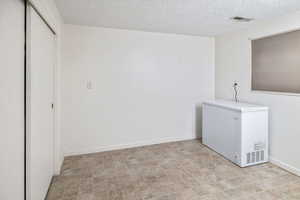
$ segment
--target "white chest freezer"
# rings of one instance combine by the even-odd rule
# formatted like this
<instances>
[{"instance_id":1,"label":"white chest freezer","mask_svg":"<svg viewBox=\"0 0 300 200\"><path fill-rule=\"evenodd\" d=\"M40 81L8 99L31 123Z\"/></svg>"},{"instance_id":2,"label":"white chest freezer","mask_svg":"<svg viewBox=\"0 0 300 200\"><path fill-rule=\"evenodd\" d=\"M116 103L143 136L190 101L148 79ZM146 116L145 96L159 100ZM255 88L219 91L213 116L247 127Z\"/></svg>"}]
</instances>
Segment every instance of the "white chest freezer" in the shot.
<instances>
[{"instance_id":1,"label":"white chest freezer","mask_svg":"<svg viewBox=\"0 0 300 200\"><path fill-rule=\"evenodd\" d=\"M268 139L269 141L268 132L268 107L243 103L237 103L233 101L219 100L212 101L203 102L203 128L202 139L204 144L233 162L242 167L263 163L268 161Z\"/></svg>"}]
</instances>

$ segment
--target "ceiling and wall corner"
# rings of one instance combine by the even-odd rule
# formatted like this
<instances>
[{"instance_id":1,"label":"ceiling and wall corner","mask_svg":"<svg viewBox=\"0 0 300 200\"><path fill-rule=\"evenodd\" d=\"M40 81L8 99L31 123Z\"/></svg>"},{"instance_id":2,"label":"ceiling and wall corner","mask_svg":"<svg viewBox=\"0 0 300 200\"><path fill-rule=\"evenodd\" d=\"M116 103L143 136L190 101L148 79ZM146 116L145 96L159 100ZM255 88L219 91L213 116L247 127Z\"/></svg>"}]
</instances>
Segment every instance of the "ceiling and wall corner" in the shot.
<instances>
[{"instance_id":1,"label":"ceiling and wall corner","mask_svg":"<svg viewBox=\"0 0 300 200\"><path fill-rule=\"evenodd\" d=\"M206 36L213 36L235 31L241 29L246 28L260 20L271 19L274 17L288 14L296 11L300 9L299 0L221 0L126 0L55 0L60 11L65 23L69 24L91 26L96 26L114 28L138 30L153 32L171 33ZM256 19L248 23L238 23L229 19L236 16Z\"/></svg>"}]
</instances>

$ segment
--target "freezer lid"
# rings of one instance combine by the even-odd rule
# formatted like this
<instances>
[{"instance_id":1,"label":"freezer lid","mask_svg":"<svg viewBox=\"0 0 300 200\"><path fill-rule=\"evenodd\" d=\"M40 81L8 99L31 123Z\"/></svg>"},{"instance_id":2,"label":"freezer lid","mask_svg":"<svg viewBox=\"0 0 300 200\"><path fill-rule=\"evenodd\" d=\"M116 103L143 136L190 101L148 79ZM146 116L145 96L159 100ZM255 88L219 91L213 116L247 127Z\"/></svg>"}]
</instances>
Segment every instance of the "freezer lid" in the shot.
<instances>
[{"instance_id":1,"label":"freezer lid","mask_svg":"<svg viewBox=\"0 0 300 200\"><path fill-rule=\"evenodd\" d=\"M242 112L251 112L268 110L268 107L259 105L242 102L237 102L229 100L217 99L215 100L207 101L203 102L203 104L208 105L225 108L226 109L234 110Z\"/></svg>"}]
</instances>

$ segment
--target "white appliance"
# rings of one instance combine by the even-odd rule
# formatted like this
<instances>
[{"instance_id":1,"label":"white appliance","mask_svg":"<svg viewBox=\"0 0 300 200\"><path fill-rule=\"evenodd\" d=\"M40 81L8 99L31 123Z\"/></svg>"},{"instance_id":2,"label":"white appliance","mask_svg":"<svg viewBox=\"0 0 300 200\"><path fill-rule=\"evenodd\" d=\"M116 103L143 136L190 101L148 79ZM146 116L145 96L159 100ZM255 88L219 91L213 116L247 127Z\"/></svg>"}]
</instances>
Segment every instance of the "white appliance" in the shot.
<instances>
[{"instance_id":1,"label":"white appliance","mask_svg":"<svg viewBox=\"0 0 300 200\"><path fill-rule=\"evenodd\" d=\"M231 161L242 167L263 163L268 161L268 107L244 103L237 103L233 101L219 100L212 101L203 102L203 133L202 138L205 145L222 155Z\"/></svg>"}]
</instances>

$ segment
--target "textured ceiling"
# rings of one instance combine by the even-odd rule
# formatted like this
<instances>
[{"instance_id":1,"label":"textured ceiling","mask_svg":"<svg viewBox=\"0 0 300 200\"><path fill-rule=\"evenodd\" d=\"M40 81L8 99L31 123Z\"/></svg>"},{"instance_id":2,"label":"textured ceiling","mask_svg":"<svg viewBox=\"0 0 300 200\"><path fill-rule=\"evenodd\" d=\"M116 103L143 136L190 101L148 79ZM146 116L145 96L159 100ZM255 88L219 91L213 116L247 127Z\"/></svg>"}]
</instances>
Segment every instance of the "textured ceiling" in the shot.
<instances>
[{"instance_id":1,"label":"textured ceiling","mask_svg":"<svg viewBox=\"0 0 300 200\"><path fill-rule=\"evenodd\" d=\"M236 30L247 26L255 22L245 23L237 23L228 19L234 16L240 16L253 18L257 21L264 19L268 19L277 16L286 14L300 10L300 0L55 0L63 18L65 23L82 25L129 29L157 32L186 34L210 36L217 35Z\"/></svg>"}]
</instances>

